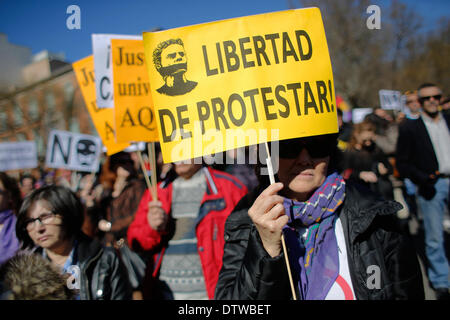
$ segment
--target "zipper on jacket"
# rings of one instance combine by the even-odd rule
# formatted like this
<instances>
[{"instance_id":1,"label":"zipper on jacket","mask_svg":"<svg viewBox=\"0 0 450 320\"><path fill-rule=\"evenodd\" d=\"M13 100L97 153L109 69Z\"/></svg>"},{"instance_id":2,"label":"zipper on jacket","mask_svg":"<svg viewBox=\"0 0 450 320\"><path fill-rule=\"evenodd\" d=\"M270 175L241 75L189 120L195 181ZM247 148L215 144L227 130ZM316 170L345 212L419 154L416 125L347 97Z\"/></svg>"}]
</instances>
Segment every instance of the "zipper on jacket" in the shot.
<instances>
[{"instance_id":1,"label":"zipper on jacket","mask_svg":"<svg viewBox=\"0 0 450 320\"><path fill-rule=\"evenodd\" d=\"M86 272L89 268L93 261L98 260L101 255L103 252L103 248L101 248L96 256L95 256L86 263L86 267L84 268L83 273L85 279L86 291L88 294L88 300L91 300L91 290Z\"/></svg>"}]
</instances>

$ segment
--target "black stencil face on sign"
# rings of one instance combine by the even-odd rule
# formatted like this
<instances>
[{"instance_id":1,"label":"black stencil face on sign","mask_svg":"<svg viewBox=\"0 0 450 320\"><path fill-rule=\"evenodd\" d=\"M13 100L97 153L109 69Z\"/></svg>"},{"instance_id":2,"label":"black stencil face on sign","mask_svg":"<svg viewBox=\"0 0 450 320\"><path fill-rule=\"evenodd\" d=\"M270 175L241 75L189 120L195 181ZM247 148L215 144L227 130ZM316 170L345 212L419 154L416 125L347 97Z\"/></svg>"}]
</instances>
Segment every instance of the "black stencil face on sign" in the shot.
<instances>
[{"instance_id":1,"label":"black stencil face on sign","mask_svg":"<svg viewBox=\"0 0 450 320\"><path fill-rule=\"evenodd\" d=\"M84 165L88 166L94 163L94 162L96 158L96 145L93 141L85 139L82 139L78 141L76 148L77 154L77 158L80 165Z\"/></svg>"},{"instance_id":2,"label":"black stencil face on sign","mask_svg":"<svg viewBox=\"0 0 450 320\"><path fill-rule=\"evenodd\" d=\"M165 84L156 91L162 94L172 96L183 95L193 90L197 86L197 82L190 81L186 78L187 66L187 58L183 43L181 39L169 39L169 40L161 42L153 52L153 62L156 69L160 74L164 80Z\"/></svg>"}]
</instances>

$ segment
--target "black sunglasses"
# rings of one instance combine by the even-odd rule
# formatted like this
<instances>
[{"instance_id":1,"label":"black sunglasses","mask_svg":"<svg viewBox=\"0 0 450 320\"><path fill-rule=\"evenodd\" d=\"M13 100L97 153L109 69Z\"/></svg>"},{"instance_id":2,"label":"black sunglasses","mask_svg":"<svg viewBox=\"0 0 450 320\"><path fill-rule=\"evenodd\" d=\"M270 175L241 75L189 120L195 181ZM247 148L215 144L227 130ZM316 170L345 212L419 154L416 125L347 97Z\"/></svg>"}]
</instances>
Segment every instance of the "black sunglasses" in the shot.
<instances>
[{"instance_id":1,"label":"black sunglasses","mask_svg":"<svg viewBox=\"0 0 450 320\"><path fill-rule=\"evenodd\" d=\"M279 158L293 159L297 158L305 147L309 155L313 158L324 158L331 155L336 145L336 140L333 134L333 137L329 136L323 136L283 140L279 142Z\"/></svg>"},{"instance_id":2,"label":"black sunglasses","mask_svg":"<svg viewBox=\"0 0 450 320\"><path fill-rule=\"evenodd\" d=\"M433 98L438 101L440 101L440 100L442 96L443 95L440 94L436 95L423 97L419 97L419 101L422 102L429 100L432 98Z\"/></svg>"}]
</instances>

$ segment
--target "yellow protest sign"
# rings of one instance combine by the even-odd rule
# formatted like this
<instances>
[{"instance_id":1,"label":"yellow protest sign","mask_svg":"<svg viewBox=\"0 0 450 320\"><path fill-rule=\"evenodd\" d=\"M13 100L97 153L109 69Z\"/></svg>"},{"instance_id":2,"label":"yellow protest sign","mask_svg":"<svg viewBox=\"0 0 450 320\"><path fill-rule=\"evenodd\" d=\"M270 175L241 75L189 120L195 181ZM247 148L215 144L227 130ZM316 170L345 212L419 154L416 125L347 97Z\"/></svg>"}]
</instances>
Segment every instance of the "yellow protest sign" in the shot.
<instances>
[{"instance_id":1,"label":"yellow protest sign","mask_svg":"<svg viewBox=\"0 0 450 320\"><path fill-rule=\"evenodd\" d=\"M256 143L338 132L333 76L326 38L320 11L316 7L257 15L143 34L145 53L152 97L154 103L164 161L171 162L215 153Z\"/></svg>"},{"instance_id":2,"label":"yellow protest sign","mask_svg":"<svg viewBox=\"0 0 450 320\"><path fill-rule=\"evenodd\" d=\"M112 39L111 41L114 94L114 113L117 142L131 142L142 141L151 142L158 141L158 134L152 101L150 93L150 87L148 77L148 71L145 62L143 40L117 39Z\"/></svg>"},{"instance_id":3,"label":"yellow protest sign","mask_svg":"<svg viewBox=\"0 0 450 320\"><path fill-rule=\"evenodd\" d=\"M111 155L120 151L128 147L131 144L125 143L115 143L114 128L113 109L101 109L97 108L96 101L94 70L94 63L93 56L89 56L76 62L72 65L80 88L87 108L96 129L103 143L107 150L107 155Z\"/></svg>"}]
</instances>

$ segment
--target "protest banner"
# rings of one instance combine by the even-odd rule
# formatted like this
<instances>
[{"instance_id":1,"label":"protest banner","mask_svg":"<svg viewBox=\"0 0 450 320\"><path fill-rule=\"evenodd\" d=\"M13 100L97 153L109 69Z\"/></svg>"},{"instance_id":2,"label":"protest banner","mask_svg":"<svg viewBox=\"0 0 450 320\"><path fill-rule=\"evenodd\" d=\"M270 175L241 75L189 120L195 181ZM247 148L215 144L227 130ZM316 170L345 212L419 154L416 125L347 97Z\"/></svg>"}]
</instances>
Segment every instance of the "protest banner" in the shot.
<instances>
[{"instance_id":1,"label":"protest banner","mask_svg":"<svg viewBox=\"0 0 450 320\"><path fill-rule=\"evenodd\" d=\"M25 169L30 169L38 167L37 154L37 150L35 141L22 141L20 142L8 142L0 143L0 171L16 170Z\"/></svg>"},{"instance_id":2,"label":"protest banner","mask_svg":"<svg viewBox=\"0 0 450 320\"><path fill-rule=\"evenodd\" d=\"M105 108L114 108L113 100L114 98L111 59L111 51L110 42L112 38L123 39L141 39L141 36L108 34L92 34L92 45L94 57L94 69L96 76L95 82L96 92L96 100L98 108L102 109Z\"/></svg>"},{"instance_id":3,"label":"protest banner","mask_svg":"<svg viewBox=\"0 0 450 320\"><path fill-rule=\"evenodd\" d=\"M93 56L90 56L73 63L73 68L80 88L87 108L96 129L107 151L107 155L111 155L120 151L121 151L131 145L128 143L116 143L115 139L114 118L114 109L99 109L96 103L94 71L94 65Z\"/></svg>"},{"instance_id":4,"label":"protest banner","mask_svg":"<svg viewBox=\"0 0 450 320\"><path fill-rule=\"evenodd\" d=\"M111 43L114 92L114 111L116 134L116 142L134 142L138 141L153 142L158 140L158 134L154 112L153 103L151 98L147 67L145 62L143 40L134 40L112 39Z\"/></svg>"},{"instance_id":5,"label":"protest banner","mask_svg":"<svg viewBox=\"0 0 450 320\"><path fill-rule=\"evenodd\" d=\"M396 110L401 111L402 109L402 103L401 96L402 96L400 91L388 90L386 90L382 89L384 90L379 90L379 93L380 105L382 109L391 110Z\"/></svg>"},{"instance_id":6,"label":"protest banner","mask_svg":"<svg viewBox=\"0 0 450 320\"><path fill-rule=\"evenodd\" d=\"M95 136L75 133L67 131L53 130L49 134L48 139L46 157L46 166L50 168L60 168L77 171L90 172L94 172L98 171L102 145L101 144L101 139Z\"/></svg>"},{"instance_id":7,"label":"protest banner","mask_svg":"<svg viewBox=\"0 0 450 320\"><path fill-rule=\"evenodd\" d=\"M178 161L268 141L338 132L333 75L321 14L318 8L307 8L250 16L143 34L145 55L148 69L151 93L155 108L164 162Z\"/></svg>"}]
</instances>

